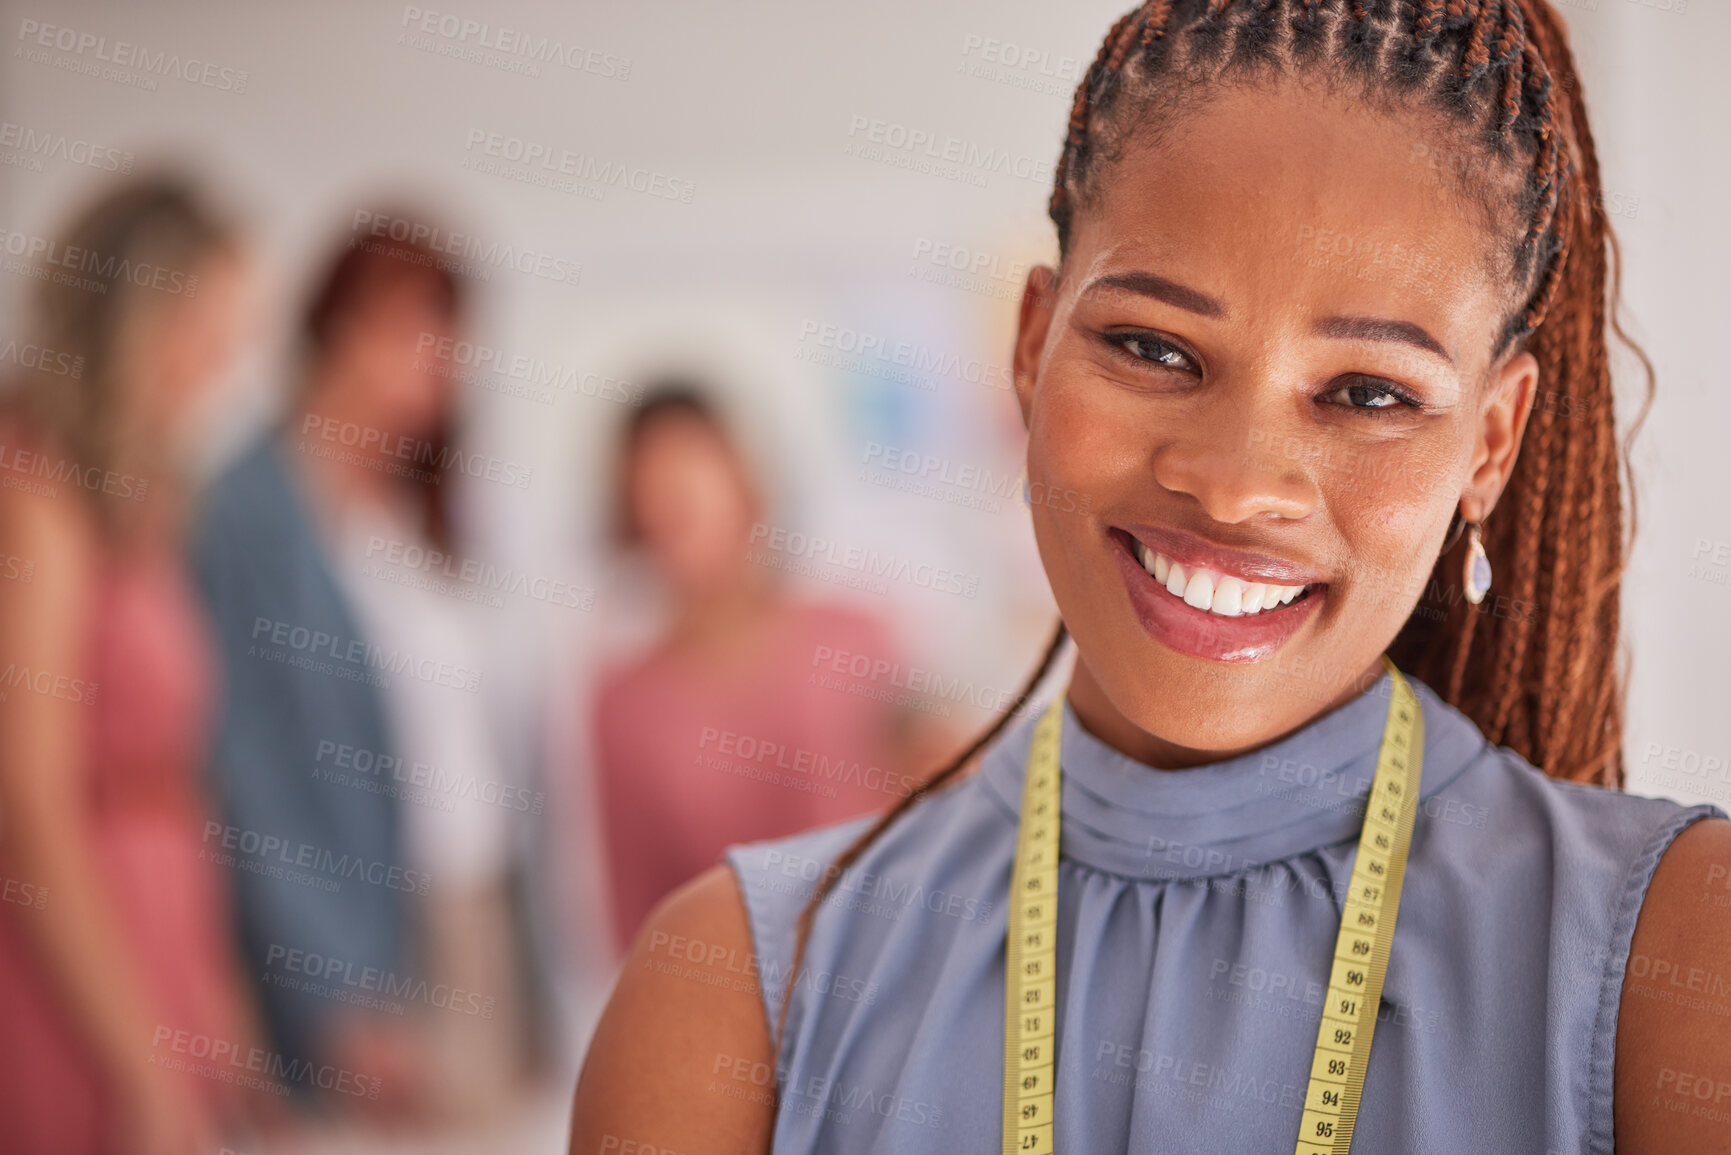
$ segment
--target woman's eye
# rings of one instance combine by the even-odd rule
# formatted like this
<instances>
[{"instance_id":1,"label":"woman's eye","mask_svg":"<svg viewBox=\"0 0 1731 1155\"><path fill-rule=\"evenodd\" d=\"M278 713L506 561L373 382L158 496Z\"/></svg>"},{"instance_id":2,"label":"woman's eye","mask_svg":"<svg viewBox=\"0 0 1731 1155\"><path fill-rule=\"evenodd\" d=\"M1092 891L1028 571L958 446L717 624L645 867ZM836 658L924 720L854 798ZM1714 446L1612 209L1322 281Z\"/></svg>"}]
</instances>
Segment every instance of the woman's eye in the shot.
<instances>
[{"instance_id":1,"label":"woman's eye","mask_svg":"<svg viewBox=\"0 0 1731 1155\"><path fill-rule=\"evenodd\" d=\"M1112 334L1107 338L1137 360L1180 371L1195 371L1195 365L1187 354L1174 345L1148 334Z\"/></svg>"},{"instance_id":2,"label":"woman's eye","mask_svg":"<svg viewBox=\"0 0 1731 1155\"><path fill-rule=\"evenodd\" d=\"M1322 401L1361 410L1381 410L1401 406L1418 407L1416 401L1391 385L1365 381L1358 381L1340 387L1324 395Z\"/></svg>"}]
</instances>

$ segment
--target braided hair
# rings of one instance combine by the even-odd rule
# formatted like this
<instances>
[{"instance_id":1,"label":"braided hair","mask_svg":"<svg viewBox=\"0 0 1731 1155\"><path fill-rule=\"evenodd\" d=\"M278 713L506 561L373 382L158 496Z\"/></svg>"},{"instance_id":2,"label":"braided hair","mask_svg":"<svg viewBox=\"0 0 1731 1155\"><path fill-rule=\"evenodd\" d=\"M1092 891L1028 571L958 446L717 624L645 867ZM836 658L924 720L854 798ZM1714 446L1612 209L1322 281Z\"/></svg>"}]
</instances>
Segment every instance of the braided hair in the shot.
<instances>
[{"instance_id":1,"label":"braided hair","mask_svg":"<svg viewBox=\"0 0 1731 1155\"><path fill-rule=\"evenodd\" d=\"M1129 145L1144 146L1211 85L1294 73L1319 74L1406 107L1434 109L1466 154L1506 181L1456 181L1456 192L1513 197L1485 220L1506 222L1516 303L1494 341L1498 356L1523 342L1563 404L1535 404L1516 465L1483 535L1504 600L1472 606L1459 595L1460 554L1453 545L1439 558L1423 600L1437 603L1411 617L1390 647L1391 658L1472 719L1491 742L1508 746L1553 777L1617 787L1622 784L1622 688L1615 665L1620 580L1627 561L1621 486L1628 483L1627 442L1617 444L1606 338L1607 323L1627 343L1606 302L1615 298L1615 240L1605 219L1598 164L1573 59L1560 20L1546 0L1149 0L1115 22L1075 93L1049 207L1063 259L1077 212L1087 207L1102 175ZM815 912L843 872L916 802L954 779L1024 706L1052 667L1066 637L1062 623L1013 706L970 745L889 810L835 860L802 911L776 1035L779 1042ZM1650 361L1634 349L1646 371L1646 411L1654 389Z\"/></svg>"}]
</instances>

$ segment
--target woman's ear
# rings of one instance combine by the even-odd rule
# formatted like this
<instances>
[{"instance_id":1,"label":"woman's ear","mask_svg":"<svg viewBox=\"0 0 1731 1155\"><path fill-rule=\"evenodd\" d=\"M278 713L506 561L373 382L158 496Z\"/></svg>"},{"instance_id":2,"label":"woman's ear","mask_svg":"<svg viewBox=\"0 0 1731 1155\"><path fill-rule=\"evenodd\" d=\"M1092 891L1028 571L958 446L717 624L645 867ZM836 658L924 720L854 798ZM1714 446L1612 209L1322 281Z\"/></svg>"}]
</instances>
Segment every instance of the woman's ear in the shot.
<instances>
[{"instance_id":1,"label":"woman's ear","mask_svg":"<svg viewBox=\"0 0 1731 1155\"><path fill-rule=\"evenodd\" d=\"M1482 520L1496 504L1513 470L1534 400L1540 369L1532 354L1523 350L1494 370L1489 384L1490 396L1480 416L1463 499L1463 511L1470 520Z\"/></svg>"},{"instance_id":2,"label":"woman's ear","mask_svg":"<svg viewBox=\"0 0 1731 1155\"><path fill-rule=\"evenodd\" d=\"M1045 344L1056 306L1057 274L1050 266L1035 266L1029 272L1019 310L1018 328L1013 357L1013 381L1025 428L1030 422L1033 390L1043 359Z\"/></svg>"}]
</instances>

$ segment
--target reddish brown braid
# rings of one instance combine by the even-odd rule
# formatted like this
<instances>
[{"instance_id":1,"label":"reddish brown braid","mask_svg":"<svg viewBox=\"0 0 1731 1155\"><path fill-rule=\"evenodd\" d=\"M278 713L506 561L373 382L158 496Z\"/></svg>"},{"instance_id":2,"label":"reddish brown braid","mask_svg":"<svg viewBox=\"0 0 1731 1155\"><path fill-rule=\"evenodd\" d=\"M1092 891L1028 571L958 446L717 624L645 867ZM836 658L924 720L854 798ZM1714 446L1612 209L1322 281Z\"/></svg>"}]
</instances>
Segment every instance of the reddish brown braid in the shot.
<instances>
[{"instance_id":1,"label":"reddish brown braid","mask_svg":"<svg viewBox=\"0 0 1731 1155\"><path fill-rule=\"evenodd\" d=\"M1049 208L1064 253L1073 220L1123 130L1120 111L1167 97L1163 110L1177 107L1159 85L1178 64L1189 66L1178 85L1194 86L1197 66L1214 65L1216 80L1234 67L1353 68L1396 93L1428 92L1470 145L1524 179L1519 202L1526 222L1512 248L1515 277L1528 294L1496 340L1499 354L1523 340L1540 365L1540 390L1513 473L1482 533L1498 579L1492 596L1475 608L1460 596L1461 546L1450 547L1436 564L1425 598L1443 612L1413 615L1389 649L1395 661L1469 716L1492 742L1509 746L1556 778L1622 785L1622 688L1615 669L1619 588L1627 557L1622 498L1628 475L1628 442L1638 430L1654 392L1651 363L1635 348L1646 373L1647 401L1620 447L1616 438L1605 331L1627 338L1607 304L1617 290L1616 244L1604 215L1598 164L1574 63L1559 18L1546 0L1150 0L1113 24L1075 95ZM800 914L776 1032L778 1047L815 914L840 877L903 813L956 778L1026 705L1055 662L1066 636L1062 623L1009 712L889 810L833 862Z\"/></svg>"}]
</instances>

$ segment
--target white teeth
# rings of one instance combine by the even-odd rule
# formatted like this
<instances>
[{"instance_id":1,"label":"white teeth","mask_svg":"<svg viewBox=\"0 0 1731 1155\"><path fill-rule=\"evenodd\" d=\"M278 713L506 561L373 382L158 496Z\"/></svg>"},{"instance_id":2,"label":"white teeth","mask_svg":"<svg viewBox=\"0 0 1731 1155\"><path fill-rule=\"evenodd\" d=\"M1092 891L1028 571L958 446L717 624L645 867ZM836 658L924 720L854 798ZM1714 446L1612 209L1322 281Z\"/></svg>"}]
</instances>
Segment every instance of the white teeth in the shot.
<instances>
[{"instance_id":1,"label":"white teeth","mask_svg":"<svg viewBox=\"0 0 1731 1155\"><path fill-rule=\"evenodd\" d=\"M1180 563L1171 562L1167 579L1165 583L1167 590L1175 596L1182 598L1186 595L1186 584L1188 576Z\"/></svg>"},{"instance_id":2,"label":"white teeth","mask_svg":"<svg viewBox=\"0 0 1731 1155\"><path fill-rule=\"evenodd\" d=\"M1214 582L1210 574L1199 570L1190 576L1186 585L1184 596L1185 602L1195 608L1206 610L1210 609L1214 595Z\"/></svg>"},{"instance_id":3,"label":"white teeth","mask_svg":"<svg viewBox=\"0 0 1731 1155\"><path fill-rule=\"evenodd\" d=\"M1242 611L1242 595L1246 585L1239 579L1228 575L1221 578L1214 592L1210 612L1229 617L1238 616Z\"/></svg>"},{"instance_id":4,"label":"white teeth","mask_svg":"<svg viewBox=\"0 0 1731 1155\"><path fill-rule=\"evenodd\" d=\"M1136 542L1135 555L1144 568L1170 593L1193 607L1226 617L1234 617L1265 612L1290 603L1305 591L1303 585L1283 586L1260 582L1252 582L1230 575L1221 575L1202 569L1187 570L1182 564L1168 558L1142 543Z\"/></svg>"}]
</instances>

